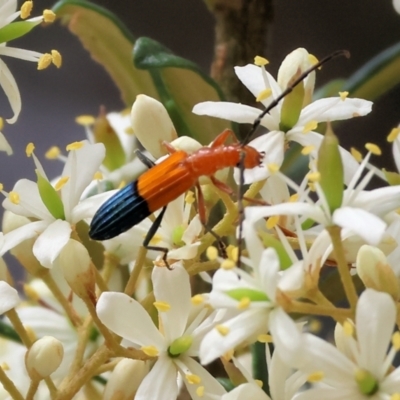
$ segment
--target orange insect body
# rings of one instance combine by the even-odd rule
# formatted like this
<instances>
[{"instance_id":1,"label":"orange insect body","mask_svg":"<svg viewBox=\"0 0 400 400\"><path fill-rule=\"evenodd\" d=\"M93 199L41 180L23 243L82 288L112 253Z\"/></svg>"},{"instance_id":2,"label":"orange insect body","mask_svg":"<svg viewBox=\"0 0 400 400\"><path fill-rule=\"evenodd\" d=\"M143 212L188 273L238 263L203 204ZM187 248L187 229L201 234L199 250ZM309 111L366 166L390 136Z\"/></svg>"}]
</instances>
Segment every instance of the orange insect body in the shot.
<instances>
[{"instance_id":1,"label":"orange insect body","mask_svg":"<svg viewBox=\"0 0 400 400\"><path fill-rule=\"evenodd\" d=\"M242 146L237 143L229 145L223 145L232 131L226 130L217 137L210 147L204 147L190 155L184 151L177 151L170 145L166 143L166 148L170 151L171 155L163 161L141 175L138 180L127 185L104 203L95 214L91 224L89 234L92 239L99 240L109 239L127 230L140 222L155 211L165 206L195 185L199 188L198 179L202 176L210 176L213 183L222 187L226 186L213 177L218 170L239 165L242 152L244 156L244 168L253 168L261 163L263 155L250 146ZM202 217L205 213L200 212Z\"/></svg>"}]
</instances>

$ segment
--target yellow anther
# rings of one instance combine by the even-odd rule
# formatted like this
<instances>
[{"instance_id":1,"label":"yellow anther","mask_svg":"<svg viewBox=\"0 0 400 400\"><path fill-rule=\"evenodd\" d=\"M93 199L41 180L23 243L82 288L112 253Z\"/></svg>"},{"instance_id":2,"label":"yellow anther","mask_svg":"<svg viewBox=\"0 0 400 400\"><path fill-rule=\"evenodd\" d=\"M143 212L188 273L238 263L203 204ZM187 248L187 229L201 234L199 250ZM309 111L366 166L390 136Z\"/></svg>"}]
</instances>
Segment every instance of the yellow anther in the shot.
<instances>
[{"instance_id":1,"label":"yellow anther","mask_svg":"<svg viewBox=\"0 0 400 400\"><path fill-rule=\"evenodd\" d=\"M1 182L0 184L0 190L1 192L4 188L4 186Z\"/></svg>"},{"instance_id":2,"label":"yellow anther","mask_svg":"<svg viewBox=\"0 0 400 400\"><path fill-rule=\"evenodd\" d=\"M400 400L400 393L398 392L393 394L392 394L390 398L390 400Z\"/></svg>"},{"instance_id":3,"label":"yellow anther","mask_svg":"<svg viewBox=\"0 0 400 400\"><path fill-rule=\"evenodd\" d=\"M191 384L195 384L197 385L201 383L201 379L200 376L193 374L186 374L185 377L188 383Z\"/></svg>"},{"instance_id":4,"label":"yellow anther","mask_svg":"<svg viewBox=\"0 0 400 400\"><path fill-rule=\"evenodd\" d=\"M224 336L228 335L230 331L229 328L223 325L217 325L215 328L218 332L220 335Z\"/></svg>"},{"instance_id":5,"label":"yellow anther","mask_svg":"<svg viewBox=\"0 0 400 400\"><path fill-rule=\"evenodd\" d=\"M43 54L39 59L37 69L40 70L46 69L52 62L52 58L51 54L47 53Z\"/></svg>"},{"instance_id":6,"label":"yellow anther","mask_svg":"<svg viewBox=\"0 0 400 400\"><path fill-rule=\"evenodd\" d=\"M319 182L321 178L321 174L317 171L313 172L311 172L307 174L307 176L308 180L314 183L317 182Z\"/></svg>"},{"instance_id":7,"label":"yellow anther","mask_svg":"<svg viewBox=\"0 0 400 400\"><path fill-rule=\"evenodd\" d=\"M9 194L9 199L13 204L18 205L20 202L20 198L18 193L14 191L11 191Z\"/></svg>"},{"instance_id":8,"label":"yellow anther","mask_svg":"<svg viewBox=\"0 0 400 400\"><path fill-rule=\"evenodd\" d=\"M227 252L228 256L232 261L236 262L238 260L239 252L238 247L236 246L229 245L227 248Z\"/></svg>"},{"instance_id":9,"label":"yellow anther","mask_svg":"<svg viewBox=\"0 0 400 400\"><path fill-rule=\"evenodd\" d=\"M271 229L275 228L278 224L279 220L279 216L270 216L266 222L266 225L267 229Z\"/></svg>"},{"instance_id":10,"label":"yellow anther","mask_svg":"<svg viewBox=\"0 0 400 400\"><path fill-rule=\"evenodd\" d=\"M95 172L95 173L93 177L94 180L98 180L98 181L103 179L103 174L99 171Z\"/></svg>"},{"instance_id":11,"label":"yellow anther","mask_svg":"<svg viewBox=\"0 0 400 400\"><path fill-rule=\"evenodd\" d=\"M123 179L118 186L117 189L121 189L126 186L126 183Z\"/></svg>"},{"instance_id":12,"label":"yellow anther","mask_svg":"<svg viewBox=\"0 0 400 400\"><path fill-rule=\"evenodd\" d=\"M366 143L365 146L366 149L373 154L378 156L382 154L382 152L380 148L376 144L370 143Z\"/></svg>"},{"instance_id":13,"label":"yellow anther","mask_svg":"<svg viewBox=\"0 0 400 400\"><path fill-rule=\"evenodd\" d=\"M149 346L142 346L141 349L145 354L151 357L155 357L158 356L159 352L157 348L155 346L151 345Z\"/></svg>"},{"instance_id":14,"label":"yellow anther","mask_svg":"<svg viewBox=\"0 0 400 400\"><path fill-rule=\"evenodd\" d=\"M289 202L297 202L299 198L299 194L297 193L293 194L292 194L289 199Z\"/></svg>"},{"instance_id":15,"label":"yellow anther","mask_svg":"<svg viewBox=\"0 0 400 400\"><path fill-rule=\"evenodd\" d=\"M272 92L273 91L269 88L266 88L260 92L256 98L257 103L258 102L262 102L261 101L265 100L271 96Z\"/></svg>"},{"instance_id":16,"label":"yellow anther","mask_svg":"<svg viewBox=\"0 0 400 400\"><path fill-rule=\"evenodd\" d=\"M9 365L5 362L2 362L0 366L4 371L6 371L10 370L10 369Z\"/></svg>"},{"instance_id":17,"label":"yellow anther","mask_svg":"<svg viewBox=\"0 0 400 400\"><path fill-rule=\"evenodd\" d=\"M37 339L37 337L33 329L29 326L24 325L25 330L28 336L32 342L35 342Z\"/></svg>"},{"instance_id":18,"label":"yellow anther","mask_svg":"<svg viewBox=\"0 0 400 400\"><path fill-rule=\"evenodd\" d=\"M4 121L2 117L0 117L0 131L2 131L4 127Z\"/></svg>"},{"instance_id":19,"label":"yellow anther","mask_svg":"<svg viewBox=\"0 0 400 400\"><path fill-rule=\"evenodd\" d=\"M31 141L26 147L26 149L25 149L27 157L31 157L32 154L35 148L34 144Z\"/></svg>"},{"instance_id":20,"label":"yellow anther","mask_svg":"<svg viewBox=\"0 0 400 400\"><path fill-rule=\"evenodd\" d=\"M311 319L307 325L308 331L313 333L316 334L321 332L322 328L322 322L317 319Z\"/></svg>"},{"instance_id":21,"label":"yellow anther","mask_svg":"<svg viewBox=\"0 0 400 400\"><path fill-rule=\"evenodd\" d=\"M61 152L59 147L55 146L52 146L45 154L45 158L50 159L57 159Z\"/></svg>"},{"instance_id":22,"label":"yellow anther","mask_svg":"<svg viewBox=\"0 0 400 400\"><path fill-rule=\"evenodd\" d=\"M307 381L310 383L316 383L321 381L324 377L324 373L321 371L317 371L311 374L307 377Z\"/></svg>"},{"instance_id":23,"label":"yellow anther","mask_svg":"<svg viewBox=\"0 0 400 400\"><path fill-rule=\"evenodd\" d=\"M204 397L205 390L204 386L199 386L196 390L196 395L201 398L202 397Z\"/></svg>"},{"instance_id":24,"label":"yellow anther","mask_svg":"<svg viewBox=\"0 0 400 400\"><path fill-rule=\"evenodd\" d=\"M153 303L154 307L160 312L166 312L170 310L171 309L171 305L169 303L161 301L157 301Z\"/></svg>"},{"instance_id":25,"label":"yellow anther","mask_svg":"<svg viewBox=\"0 0 400 400\"><path fill-rule=\"evenodd\" d=\"M263 382L261 380L255 379L254 381L261 389L263 386Z\"/></svg>"},{"instance_id":26,"label":"yellow anther","mask_svg":"<svg viewBox=\"0 0 400 400\"><path fill-rule=\"evenodd\" d=\"M342 101L344 101L348 96L349 92L347 91L342 91L344 92L339 92L339 95Z\"/></svg>"},{"instance_id":27,"label":"yellow anther","mask_svg":"<svg viewBox=\"0 0 400 400\"><path fill-rule=\"evenodd\" d=\"M392 336L392 345L396 351L399 351L400 349L400 332L398 331L396 331Z\"/></svg>"},{"instance_id":28,"label":"yellow anther","mask_svg":"<svg viewBox=\"0 0 400 400\"><path fill-rule=\"evenodd\" d=\"M400 127L397 127L392 129L387 137L387 141L390 143L391 143L397 138L400 133Z\"/></svg>"},{"instance_id":29,"label":"yellow anther","mask_svg":"<svg viewBox=\"0 0 400 400\"><path fill-rule=\"evenodd\" d=\"M227 259L225 261L224 259L219 267L225 270L230 270L234 268L235 268L236 264L233 260Z\"/></svg>"},{"instance_id":30,"label":"yellow anther","mask_svg":"<svg viewBox=\"0 0 400 400\"><path fill-rule=\"evenodd\" d=\"M308 184L309 190L313 192L317 191L316 190L315 184L313 182L309 181Z\"/></svg>"},{"instance_id":31,"label":"yellow anther","mask_svg":"<svg viewBox=\"0 0 400 400\"><path fill-rule=\"evenodd\" d=\"M279 171L280 167L277 164L271 163L267 165L267 167L270 173L273 174Z\"/></svg>"},{"instance_id":32,"label":"yellow anther","mask_svg":"<svg viewBox=\"0 0 400 400\"><path fill-rule=\"evenodd\" d=\"M185 197L185 202L188 204L193 204L195 201L195 197L193 192L192 191L188 191Z\"/></svg>"},{"instance_id":33,"label":"yellow anther","mask_svg":"<svg viewBox=\"0 0 400 400\"><path fill-rule=\"evenodd\" d=\"M320 61L312 54L308 54L308 58L311 65L314 65L318 63ZM321 66L317 69L321 69L323 67Z\"/></svg>"},{"instance_id":34,"label":"yellow anther","mask_svg":"<svg viewBox=\"0 0 400 400\"><path fill-rule=\"evenodd\" d=\"M249 308L251 302L250 298L246 297L243 297L239 302L237 306L237 307L239 310L243 310Z\"/></svg>"},{"instance_id":35,"label":"yellow anther","mask_svg":"<svg viewBox=\"0 0 400 400\"><path fill-rule=\"evenodd\" d=\"M38 293L32 286L28 284L24 284L23 287L25 295L31 300L37 302L40 298L39 294Z\"/></svg>"},{"instance_id":36,"label":"yellow anther","mask_svg":"<svg viewBox=\"0 0 400 400\"><path fill-rule=\"evenodd\" d=\"M60 53L56 50L52 49L54 50L51 50L52 63L58 68L60 68L62 64L62 57Z\"/></svg>"},{"instance_id":37,"label":"yellow anther","mask_svg":"<svg viewBox=\"0 0 400 400\"><path fill-rule=\"evenodd\" d=\"M262 343L271 343L273 342L272 337L271 335L267 334L260 334L259 336L258 334L257 341L258 341Z\"/></svg>"},{"instance_id":38,"label":"yellow anther","mask_svg":"<svg viewBox=\"0 0 400 400\"><path fill-rule=\"evenodd\" d=\"M307 145L309 146L304 146L301 151L301 154L306 156L310 154L315 150L315 146L313 145Z\"/></svg>"},{"instance_id":39,"label":"yellow anther","mask_svg":"<svg viewBox=\"0 0 400 400\"><path fill-rule=\"evenodd\" d=\"M308 122L304 125L302 132L304 133L307 133L314 130L318 127L318 122L316 120L312 120Z\"/></svg>"},{"instance_id":40,"label":"yellow anther","mask_svg":"<svg viewBox=\"0 0 400 400\"><path fill-rule=\"evenodd\" d=\"M217 248L213 246L209 246L206 250L206 255L209 260L212 261L216 260L218 256L218 252Z\"/></svg>"},{"instance_id":41,"label":"yellow anther","mask_svg":"<svg viewBox=\"0 0 400 400\"><path fill-rule=\"evenodd\" d=\"M260 56L256 56L254 59L254 64L258 66L264 66L270 63L269 62L266 58Z\"/></svg>"},{"instance_id":42,"label":"yellow anther","mask_svg":"<svg viewBox=\"0 0 400 400\"><path fill-rule=\"evenodd\" d=\"M66 148L67 151L76 150L80 149L84 146L84 142L80 141L81 142L74 142L67 145Z\"/></svg>"},{"instance_id":43,"label":"yellow anther","mask_svg":"<svg viewBox=\"0 0 400 400\"><path fill-rule=\"evenodd\" d=\"M75 122L80 125L87 126L91 125L95 123L95 117L91 115L81 115L75 118Z\"/></svg>"},{"instance_id":44,"label":"yellow anther","mask_svg":"<svg viewBox=\"0 0 400 400\"><path fill-rule=\"evenodd\" d=\"M70 178L69 176L65 176L60 178L55 185L55 190L58 191L68 182Z\"/></svg>"},{"instance_id":45,"label":"yellow anther","mask_svg":"<svg viewBox=\"0 0 400 400\"><path fill-rule=\"evenodd\" d=\"M353 147L350 150L351 154L355 159L357 162L361 162L362 160L362 156L361 152L358 151L358 150Z\"/></svg>"},{"instance_id":46,"label":"yellow anther","mask_svg":"<svg viewBox=\"0 0 400 400\"><path fill-rule=\"evenodd\" d=\"M21 19L25 19L29 17L33 8L33 1L29 0L23 3L20 9L20 15Z\"/></svg>"},{"instance_id":47,"label":"yellow anther","mask_svg":"<svg viewBox=\"0 0 400 400\"><path fill-rule=\"evenodd\" d=\"M44 22L48 23L52 23L56 19L56 15L53 11L49 9L45 9L43 12L43 18Z\"/></svg>"},{"instance_id":48,"label":"yellow anther","mask_svg":"<svg viewBox=\"0 0 400 400\"><path fill-rule=\"evenodd\" d=\"M354 326L348 321L344 321L343 326L343 331L346 336L350 337L354 335Z\"/></svg>"},{"instance_id":49,"label":"yellow anther","mask_svg":"<svg viewBox=\"0 0 400 400\"><path fill-rule=\"evenodd\" d=\"M204 303L204 296L200 294L196 294L198 295L194 295L191 299L191 303L194 305L199 305L203 303Z\"/></svg>"},{"instance_id":50,"label":"yellow anther","mask_svg":"<svg viewBox=\"0 0 400 400\"><path fill-rule=\"evenodd\" d=\"M134 132L132 127L128 127L123 131L128 135L134 135Z\"/></svg>"}]
</instances>

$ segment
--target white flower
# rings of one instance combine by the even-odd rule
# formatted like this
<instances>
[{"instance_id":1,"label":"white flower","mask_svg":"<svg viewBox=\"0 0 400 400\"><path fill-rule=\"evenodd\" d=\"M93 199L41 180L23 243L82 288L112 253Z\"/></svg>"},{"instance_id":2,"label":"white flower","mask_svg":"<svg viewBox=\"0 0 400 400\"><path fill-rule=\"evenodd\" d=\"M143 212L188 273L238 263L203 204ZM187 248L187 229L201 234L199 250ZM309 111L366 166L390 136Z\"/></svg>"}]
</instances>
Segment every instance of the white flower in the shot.
<instances>
[{"instance_id":1,"label":"white flower","mask_svg":"<svg viewBox=\"0 0 400 400\"><path fill-rule=\"evenodd\" d=\"M294 351L289 344L291 337L286 336L286 340L280 341L281 351L287 353L292 366L297 368L307 376L319 377L319 382L315 387L298 394L296 400L324 399L328 398L333 400L350 399L358 400L367 399L376 400L396 398L392 396L400 394L400 368L393 368L392 363L397 352L400 348L400 337L399 332L393 333L396 317L396 306L392 298L387 294L370 289L366 289L360 297L356 307L355 333L351 322L346 322L344 328L337 331L336 340L337 348L322 339L307 333L301 335L302 345ZM388 351L391 342L393 344Z\"/></svg>"},{"instance_id":2,"label":"white flower","mask_svg":"<svg viewBox=\"0 0 400 400\"><path fill-rule=\"evenodd\" d=\"M103 292L98 301L96 309L100 320L111 330L127 341L126 345L143 350L149 356L158 357L150 372L142 382L135 396L136 400L158 399L167 400L175 400L178 394L177 373L181 376L190 394L193 399L212 399L202 393L210 393L221 395L226 392L219 383L199 364L192 357L197 357L200 342L211 323L211 318L205 319L208 310L200 305L196 314L191 313L191 298L189 276L181 264L174 264L172 272L166 268L157 267L153 269L152 278L156 302L154 303L159 312L160 326L161 331L157 329L149 315L137 301L122 293L110 292Z\"/></svg>"},{"instance_id":3,"label":"white flower","mask_svg":"<svg viewBox=\"0 0 400 400\"><path fill-rule=\"evenodd\" d=\"M400 14L400 1L398 0L393 0L393 6L396 12Z\"/></svg>"},{"instance_id":4,"label":"white flower","mask_svg":"<svg viewBox=\"0 0 400 400\"><path fill-rule=\"evenodd\" d=\"M10 194L3 192L6 196L2 206L15 214L31 218L31 222L4 235L4 241L0 251L1 255L15 246L27 239L37 237L33 247L33 253L43 266L50 268L62 249L68 241L72 230L75 224L85 218L91 218L99 205L113 193L109 192L80 201L83 191L92 180L104 157L105 152L103 144L90 145L86 141L75 144L70 152L62 173L62 177L58 183L61 188L59 197L55 189L51 186L41 165L34 155L33 156L39 176L38 183L25 179L18 180Z\"/></svg>"},{"instance_id":5,"label":"white flower","mask_svg":"<svg viewBox=\"0 0 400 400\"><path fill-rule=\"evenodd\" d=\"M328 121L343 120L368 114L371 110L372 102L360 99L352 99L337 97L317 100L303 108L295 123L284 128L282 118L283 100L262 119L261 125L267 128L269 132L251 141L249 145L266 153L262 165L251 170L245 170L244 174L246 183L264 179L270 175L266 165L273 164L281 166L284 158L285 144L290 141L294 141L304 146L312 146L316 154L323 138L321 134L314 131L318 123ZM245 105L227 102L204 102L196 105L193 110L195 114L212 116L225 119L239 123L253 123L261 113L258 108ZM270 91L273 99L278 97L287 86L282 87L263 67L249 64L243 67L235 67L235 72L244 85L257 97L263 92ZM290 69L294 71L303 71L312 64L304 62L304 57L308 55L304 49L297 49L293 53L298 52L302 54L301 61L297 69L284 61L279 72L282 76L281 69ZM346 158L346 183L358 164L347 151L341 149L342 156ZM271 102L271 96L260 101L267 108ZM310 90L306 82L305 89ZM291 60L291 54L287 58ZM284 81L288 81L287 76Z\"/></svg>"}]
</instances>

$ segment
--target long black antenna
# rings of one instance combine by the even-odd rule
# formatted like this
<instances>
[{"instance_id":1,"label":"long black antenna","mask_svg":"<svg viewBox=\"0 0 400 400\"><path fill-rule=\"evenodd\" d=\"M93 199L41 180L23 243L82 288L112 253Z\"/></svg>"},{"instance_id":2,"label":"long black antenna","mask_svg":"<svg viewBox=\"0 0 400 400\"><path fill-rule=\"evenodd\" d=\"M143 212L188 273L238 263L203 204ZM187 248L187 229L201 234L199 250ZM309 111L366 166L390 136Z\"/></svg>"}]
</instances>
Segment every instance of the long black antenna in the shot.
<instances>
[{"instance_id":1,"label":"long black antenna","mask_svg":"<svg viewBox=\"0 0 400 400\"><path fill-rule=\"evenodd\" d=\"M339 56L344 56L349 59L350 55L350 52L346 50L339 50L334 52L327 56L311 67L302 74L274 100L270 104L265 110L263 110L254 122L250 130L242 142L242 146L243 145L247 144L257 129L260 125L263 117L272 109L286 96L293 91L294 88L306 78L309 74L317 69L330 60Z\"/></svg>"}]
</instances>

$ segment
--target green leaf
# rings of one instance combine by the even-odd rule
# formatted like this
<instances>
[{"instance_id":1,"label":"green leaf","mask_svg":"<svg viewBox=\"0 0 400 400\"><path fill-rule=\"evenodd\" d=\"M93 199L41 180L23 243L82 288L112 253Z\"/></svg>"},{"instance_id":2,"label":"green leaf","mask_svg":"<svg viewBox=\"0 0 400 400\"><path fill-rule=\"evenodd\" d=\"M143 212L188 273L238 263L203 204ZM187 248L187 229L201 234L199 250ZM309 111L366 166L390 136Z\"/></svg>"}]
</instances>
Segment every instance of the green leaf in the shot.
<instances>
[{"instance_id":1,"label":"green leaf","mask_svg":"<svg viewBox=\"0 0 400 400\"><path fill-rule=\"evenodd\" d=\"M35 22L31 21L19 21L11 23L7 25L0 29L0 43L9 42L13 40L23 36L30 32L34 27L41 23L41 20Z\"/></svg>"},{"instance_id":2,"label":"green leaf","mask_svg":"<svg viewBox=\"0 0 400 400\"><path fill-rule=\"evenodd\" d=\"M275 249L277 253L279 258L280 266L281 270L284 270L288 268L292 265L292 262L283 245L279 240L270 234L265 232L260 232L260 235L262 240L265 247L271 247Z\"/></svg>"},{"instance_id":3,"label":"green leaf","mask_svg":"<svg viewBox=\"0 0 400 400\"><path fill-rule=\"evenodd\" d=\"M134 48L133 57L135 67L149 71L152 76L158 92L159 97L167 109L176 129L180 135L190 136L204 144L210 143L223 129L232 128L232 123L220 119L196 115L192 113L193 105L203 101L219 101L223 100L223 94L217 84L194 63L175 55L168 49L152 39L143 37L136 40Z\"/></svg>"},{"instance_id":4,"label":"green leaf","mask_svg":"<svg viewBox=\"0 0 400 400\"><path fill-rule=\"evenodd\" d=\"M44 204L54 218L59 219L65 219L64 209L62 201L59 196L57 192L47 179L41 176L38 170L36 170L38 190L42 200Z\"/></svg>"},{"instance_id":5,"label":"green leaf","mask_svg":"<svg viewBox=\"0 0 400 400\"><path fill-rule=\"evenodd\" d=\"M5 323L4 321L0 320L0 337L8 339L13 341L17 343L22 343L22 341L18 334L14 329L13 327Z\"/></svg>"},{"instance_id":6,"label":"green leaf","mask_svg":"<svg viewBox=\"0 0 400 400\"><path fill-rule=\"evenodd\" d=\"M78 36L85 48L97 62L103 65L120 90L123 100L127 106L131 107L138 93L143 93L153 97L159 99L158 95L151 78L150 74L146 71L139 71L132 63L132 50L135 39L117 17L105 9L87 1L83 0L62 0L54 5L53 10L61 20L63 24L66 24L72 33Z\"/></svg>"}]
</instances>

